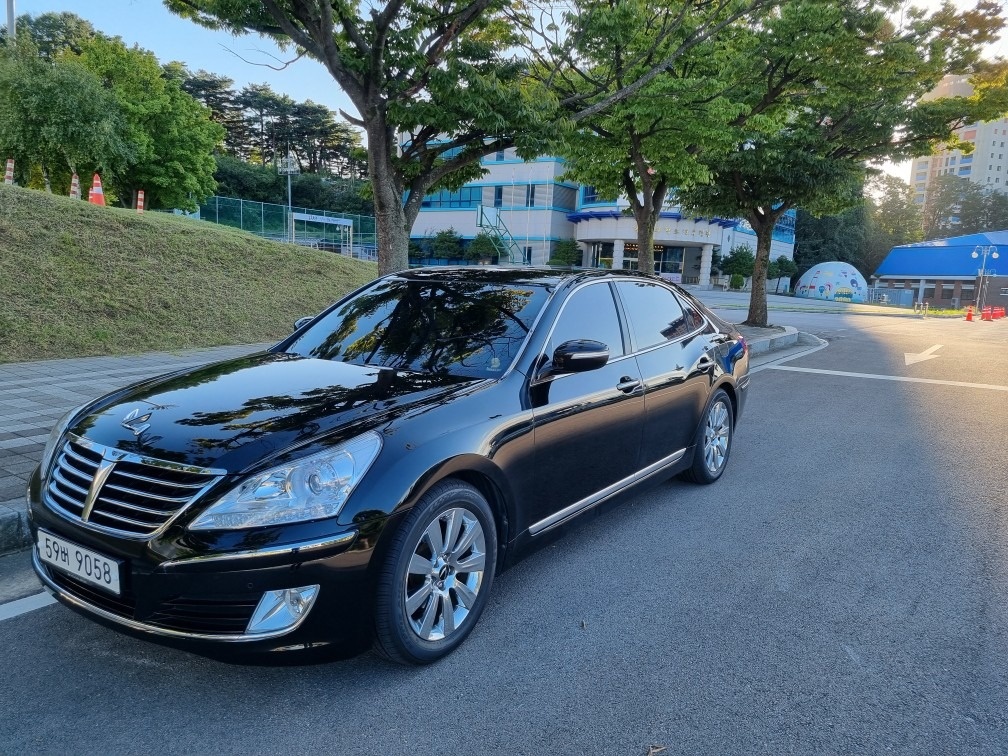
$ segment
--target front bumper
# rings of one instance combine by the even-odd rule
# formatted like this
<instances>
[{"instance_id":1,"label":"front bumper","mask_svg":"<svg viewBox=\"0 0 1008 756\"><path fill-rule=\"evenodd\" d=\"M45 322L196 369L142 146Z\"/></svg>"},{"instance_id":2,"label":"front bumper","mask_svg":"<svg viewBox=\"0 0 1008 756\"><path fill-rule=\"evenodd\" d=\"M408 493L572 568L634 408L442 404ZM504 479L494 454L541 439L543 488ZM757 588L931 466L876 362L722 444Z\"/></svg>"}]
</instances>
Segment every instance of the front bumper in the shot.
<instances>
[{"instance_id":1,"label":"front bumper","mask_svg":"<svg viewBox=\"0 0 1008 756\"><path fill-rule=\"evenodd\" d=\"M28 495L29 527L36 542L39 528L120 562L120 595L115 595L40 560L37 546L33 550L33 567L44 587L66 606L105 625L147 639L205 652L224 651L259 652L324 647L355 654L370 643L373 592L368 571L374 540L355 528L289 543L270 543L259 548L190 555L166 560L147 544L122 542L66 520L43 503L38 485L31 486ZM254 611L266 592L318 584L320 588L311 609L293 625L268 633L247 632Z\"/></svg>"}]
</instances>

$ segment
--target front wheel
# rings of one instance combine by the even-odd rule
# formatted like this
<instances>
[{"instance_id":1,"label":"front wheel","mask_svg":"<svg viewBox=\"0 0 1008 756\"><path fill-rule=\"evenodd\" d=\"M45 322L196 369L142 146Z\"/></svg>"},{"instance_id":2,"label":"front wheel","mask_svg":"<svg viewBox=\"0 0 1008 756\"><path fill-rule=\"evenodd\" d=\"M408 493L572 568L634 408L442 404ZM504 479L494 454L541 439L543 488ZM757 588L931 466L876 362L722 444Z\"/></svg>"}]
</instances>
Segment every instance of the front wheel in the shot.
<instances>
[{"instance_id":1,"label":"front wheel","mask_svg":"<svg viewBox=\"0 0 1008 756\"><path fill-rule=\"evenodd\" d=\"M487 501L477 489L461 481L450 480L438 484L425 494L411 511L395 534L377 585L375 624L378 649L391 660L407 664L426 664L440 659L460 645L472 629L485 606L494 575L497 549L496 531L493 514Z\"/></svg>"},{"instance_id":2,"label":"front wheel","mask_svg":"<svg viewBox=\"0 0 1008 756\"><path fill-rule=\"evenodd\" d=\"M719 479L725 468L730 453L733 433L733 414L731 401L724 389L718 389L709 401L705 414L694 444L694 456L692 464L684 473L686 478L696 483L709 484Z\"/></svg>"}]
</instances>

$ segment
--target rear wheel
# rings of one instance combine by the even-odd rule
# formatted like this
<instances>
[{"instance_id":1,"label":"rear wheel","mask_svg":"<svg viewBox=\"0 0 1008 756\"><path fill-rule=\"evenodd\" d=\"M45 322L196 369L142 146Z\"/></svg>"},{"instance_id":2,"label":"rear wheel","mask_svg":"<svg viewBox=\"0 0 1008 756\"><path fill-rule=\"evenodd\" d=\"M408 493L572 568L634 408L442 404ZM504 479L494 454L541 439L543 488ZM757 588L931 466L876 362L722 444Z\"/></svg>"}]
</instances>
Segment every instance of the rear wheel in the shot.
<instances>
[{"instance_id":1,"label":"rear wheel","mask_svg":"<svg viewBox=\"0 0 1008 756\"><path fill-rule=\"evenodd\" d=\"M449 480L436 485L421 498L395 534L377 587L375 625L379 650L390 659L401 663L422 664L433 662L454 650L469 634L483 610L494 577L497 543L493 514L487 501L477 489L461 481Z\"/></svg>"},{"instance_id":2,"label":"rear wheel","mask_svg":"<svg viewBox=\"0 0 1008 756\"><path fill-rule=\"evenodd\" d=\"M731 401L724 389L718 389L709 401L703 420L694 443L694 456L692 465L684 472L684 477L694 482L704 484L714 483L724 471L730 453L733 434L733 414Z\"/></svg>"}]
</instances>

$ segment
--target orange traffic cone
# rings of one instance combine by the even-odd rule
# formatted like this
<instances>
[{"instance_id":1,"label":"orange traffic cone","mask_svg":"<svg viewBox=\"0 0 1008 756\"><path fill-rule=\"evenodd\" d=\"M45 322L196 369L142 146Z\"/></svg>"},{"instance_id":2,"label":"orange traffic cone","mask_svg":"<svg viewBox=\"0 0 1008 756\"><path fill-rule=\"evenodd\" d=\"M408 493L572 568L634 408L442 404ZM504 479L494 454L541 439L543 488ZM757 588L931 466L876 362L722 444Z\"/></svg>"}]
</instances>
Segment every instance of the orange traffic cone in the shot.
<instances>
[{"instance_id":1,"label":"orange traffic cone","mask_svg":"<svg viewBox=\"0 0 1008 756\"><path fill-rule=\"evenodd\" d=\"M74 199L80 199L80 186L78 174L76 172L72 174L72 179L70 187L70 191L69 196Z\"/></svg>"},{"instance_id":2,"label":"orange traffic cone","mask_svg":"<svg viewBox=\"0 0 1008 756\"><path fill-rule=\"evenodd\" d=\"M137 202L136 209L138 214L142 214L144 211L145 194L144 190L140 189L137 194Z\"/></svg>"},{"instance_id":3,"label":"orange traffic cone","mask_svg":"<svg viewBox=\"0 0 1008 756\"><path fill-rule=\"evenodd\" d=\"M89 194L88 201L92 204L103 206L105 206L105 202L103 190L99 175L95 172L93 179L93 184Z\"/></svg>"},{"instance_id":4,"label":"orange traffic cone","mask_svg":"<svg viewBox=\"0 0 1008 756\"><path fill-rule=\"evenodd\" d=\"M6 163L6 167L4 183L7 184L14 184L14 170L15 162L13 158L9 158Z\"/></svg>"},{"instance_id":5,"label":"orange traffic cone","mask_svg":"<svg viewBox=\"0 0 1008 756\"><path fill-rule=\"evenodd\" d=\"M973 322L973 309L972 305L967 306L966 318L965 318L967 322Z\"/></svg>"}]
</instances>

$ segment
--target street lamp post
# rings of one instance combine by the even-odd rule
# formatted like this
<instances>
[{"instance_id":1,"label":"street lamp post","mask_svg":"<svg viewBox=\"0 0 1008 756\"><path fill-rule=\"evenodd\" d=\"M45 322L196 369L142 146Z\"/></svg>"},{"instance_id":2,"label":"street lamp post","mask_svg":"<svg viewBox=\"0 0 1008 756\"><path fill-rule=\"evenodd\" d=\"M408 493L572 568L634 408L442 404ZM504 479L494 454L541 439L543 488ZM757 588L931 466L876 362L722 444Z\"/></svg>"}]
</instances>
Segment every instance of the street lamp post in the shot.
<instances>
[{"instance_id":1,"label":"street lamp post","mask_svg":"<svg viewBox=\"0 0 1008 756\"><path fill-rule=\"evenodd\" d=\"M982 311L985 298L986 284L986 278L990 275L996 273L995 269L986 269L986 262L988 255L993 259L998 259L999 255L996 245L977 245L970 256L974 259L982 257L981 267L978 272L980 276L980 290L978 293L978 311Z\"/></svg>"},{"instance_id":2,"label":"street lamp post","mask_svg":"<svg viewBox=\"0 0 1008 756\"><path fill-rule=\"evenodd\" d=\"M296 160L288 149L287 157L281 158L278 167L278 174L287 176L288 201L287 206L287 224L286 235L289 242L294 243L294 221L291 203L291 176L299 173L299 168Z\"/></svg>"}]
</instances>

